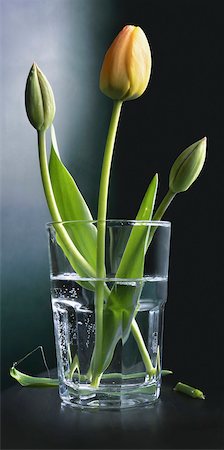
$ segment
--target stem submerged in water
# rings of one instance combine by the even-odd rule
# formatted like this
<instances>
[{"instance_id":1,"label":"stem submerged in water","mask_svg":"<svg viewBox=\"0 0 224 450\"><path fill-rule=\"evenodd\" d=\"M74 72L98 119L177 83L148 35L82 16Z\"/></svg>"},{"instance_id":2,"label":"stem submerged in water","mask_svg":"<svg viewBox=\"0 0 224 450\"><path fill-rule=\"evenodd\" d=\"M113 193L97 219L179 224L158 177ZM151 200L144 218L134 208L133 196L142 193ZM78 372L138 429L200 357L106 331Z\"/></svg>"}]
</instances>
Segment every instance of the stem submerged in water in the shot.
<instances>
[{"instance_id":1,"label":"stem submerged in water","mask_svg":"<svg viewBox=\"0 0 224 450\"><path fill-rule=\"evenodd\" d=\"M137 323L135 319L133 319L132 322L131 327L132 333L136 341L144 363L146 370L147 373L150 377L156 373L156 369L154 368L149 355L148 351L146 347L142 336Z\"/></svg>"}]
</instances>

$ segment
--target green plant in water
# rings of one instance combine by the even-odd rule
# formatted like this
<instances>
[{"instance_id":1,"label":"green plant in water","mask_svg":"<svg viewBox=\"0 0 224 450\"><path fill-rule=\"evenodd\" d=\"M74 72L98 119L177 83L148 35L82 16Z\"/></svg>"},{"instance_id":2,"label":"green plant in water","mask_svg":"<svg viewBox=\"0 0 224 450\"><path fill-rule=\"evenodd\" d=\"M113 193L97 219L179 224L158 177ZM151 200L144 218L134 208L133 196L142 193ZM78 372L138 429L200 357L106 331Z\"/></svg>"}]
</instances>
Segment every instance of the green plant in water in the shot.
<instances>
[{"instance_id":1,"label":"green plant in water","mask_svg":"<svg viewBox=\"0 0 224 450\"><path fill-rule=\"evenodd\" d=\"M56 232L57 241L76 273L81 277L103 279L105 275L105 222L107 214L108 191L114 146L123 102L137 98L146 90L149 81L151 69L151 52L146 36L140 27L126 26L118 35L105 55L100 75L100 90L113 100L113 109L106 142L101 174L98 203L97 228L94 224L91 213L74 179L62 163L57 145L53 122L55 111L54 95L49 83L35 63L32 67L27 80L25 96L26 109L29 120L37 131L40 167L45 196ZM132 304L129 286L120 286L110 290L104 281L96 282L90 280L81 283L87 288L95 292L95 306L96 332L95 345L87 377L93 387L97 388L112 359L117 342L122 338L126 339L131 332L136 340L147 374L151 377L157 370L153 366L136 320L137 305ZM199 175L204 163L206 151L206 138L203 138L181 153L171 168L169 180L169 190L155 212L154 210L158 184L158 175L156 174L151 181L137 213L136 220L160 220L176 194L187 190ZM133 227L116 274L116 278L143 278L145 255L153 238L156 228L150 230L147 226ZM83 236L83 227L77 225L77 233L68 232L63 222L71 220L87 221ZM51 126L51 151L48 163L46 147L46 130ZM21 381L21 374L13 367L10 374ZM77 364L75 360L72 372L72 377ZM52 386L58 383L53 379ZM23 383L30 383L27 378ZM30 380L31 385L36 380Z\"/></svg>"}]
</instances>

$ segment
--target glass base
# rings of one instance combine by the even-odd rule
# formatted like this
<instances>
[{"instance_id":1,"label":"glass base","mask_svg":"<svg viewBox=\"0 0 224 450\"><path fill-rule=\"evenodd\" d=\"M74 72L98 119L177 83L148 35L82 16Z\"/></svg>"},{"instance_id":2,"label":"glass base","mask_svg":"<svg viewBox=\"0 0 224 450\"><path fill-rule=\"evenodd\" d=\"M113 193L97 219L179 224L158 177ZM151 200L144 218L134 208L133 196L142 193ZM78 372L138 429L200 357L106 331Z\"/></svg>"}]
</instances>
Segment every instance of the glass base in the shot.
<instances>
[{"instance_id":1,"label":"glass base","mask_svg":"<svg viewBox=\"0 0 224 450\"><path fill-rule=\"evenodd\" d=\"M80 384L76 387L74 383L66 381L67 382L60 385L59 392L63 404L69 405L73 407L80 408L115 409L121 409L151 405L159 398L160 392L160 386L155 382L132 385L116 385L111 384L102 385L97 389L93 389L90 385L84 384Z\"/></svg>"}]
</instances>

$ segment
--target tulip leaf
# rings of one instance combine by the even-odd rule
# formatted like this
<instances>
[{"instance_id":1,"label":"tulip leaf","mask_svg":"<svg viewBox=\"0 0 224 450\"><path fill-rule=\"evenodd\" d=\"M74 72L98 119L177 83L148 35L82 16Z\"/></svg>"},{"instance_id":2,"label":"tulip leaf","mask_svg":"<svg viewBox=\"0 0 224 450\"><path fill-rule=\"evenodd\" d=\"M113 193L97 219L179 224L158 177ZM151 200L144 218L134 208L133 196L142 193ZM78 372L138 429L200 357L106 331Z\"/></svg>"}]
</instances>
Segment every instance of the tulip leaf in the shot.
<instances>
[{"instance_id":1,"label":"tulip leaf","mask_svg":"<svg viewBox=\"0 0 224 450\"><path fill-rule=\"evenodd\" d=\"M103 324L103 332L101 366L97 368L99 372L104 372L111 362L116 345L120 338L125 342L129 335L132 321L137 312L138 303L144 283L143 277L144 269L144 261L147 248L147 243L150 227L144 221L149 221L152 217L158 185L158 175L156 174L152 180L146 192L135 220L143 220L142 224L133 226L122 258L116 274L117 279L130 279L130 285L121 281L115 283L108 298L104 309ZM131 282L133 278L139 278L138 282L135 281Z\"/></svg>"},{"instance_id":2,"label":"tulip leaf","mask_svg":"<svg viewBox=\"0 0 224 450\"><path fill-rule=\"evenodd\" d=\"M52 141L49 165L50 176L54 195L62 221L91 221L93 220L89 209L86 203L73 178L63 164L60 158L56 142L54 131L52 133ZM96 252L97 230L94 224L90 222L82 223L77 222L74 224L64 224L64 226L75 246L94 270L96 267ZM60 240L61 247L63 244Z\"/></svg>"},{"instance_id":3,"label":"tulip leaf","mask_svg":"<svg viewBox=\"0 0 224 450\"><path fill-rule=\"evenodd\" d=\"M133 227L128 241L119 266L116 276L118 278L140 278L143 276L144 264L144 260L146 248L146 244L150 229L148 225L144 223L144 221L149 221L152 217L155 201L157 191L158 181L158 175L156 174L152 180L148 188L144 197L137 215L135 220L143 221L143 224L138 224Z\"/></svg>"},{"instance_id":4,"label":"tulip leaf","mask_svg":"<svg viewBox=\"0 0 224 450\"><path fill-rule=\"evenodd\" d=\"M14 378L24 387L58 387L59 384L58 379L36 377L28 375L19 371L13 367L10 370L10 375Z\"/></svg>"}]
</instances>

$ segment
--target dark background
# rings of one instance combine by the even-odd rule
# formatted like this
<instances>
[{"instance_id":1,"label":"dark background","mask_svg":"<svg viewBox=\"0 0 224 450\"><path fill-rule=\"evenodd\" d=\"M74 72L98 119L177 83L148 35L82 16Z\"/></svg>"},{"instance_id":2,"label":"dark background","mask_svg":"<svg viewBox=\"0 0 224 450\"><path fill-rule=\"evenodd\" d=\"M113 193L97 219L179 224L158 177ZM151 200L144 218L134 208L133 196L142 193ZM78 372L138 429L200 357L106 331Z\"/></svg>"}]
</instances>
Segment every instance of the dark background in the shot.
<instances>
[{"instance_id":1,"label":"dark background","mask_svg":"<svg viewBox=\"0 0 224 450\"><path fill-rule=\"evenodd\" d=\"M41 67L53 87L57 108L55 124L61 155L65 164L75 178L93 213L96 217L99 178L106 135L112 104L98 89L99 73L105 51L121 28L127 24L140 25L148 37L152 51L153 65L149 88L141 98L124 104L113 163L108 218L134 218L141 200L152 176L158 171L160 180L158 200L162 199L167 190L169 170L177 155L190 144L206 135L208 139L208 152L205 166L199 178L189 191L177 196L164 217L172 222L172 233L168 301L166 309L164 344L164 367L172 369L179 380L199 387L204 391L214 383L219 387L223 382L223 290L221 282L223 275L223 233L222 229L223 203L223 117L224 43L222 1L183 1L61 0L3 0L1 4L1 41L2 45L1 86L2 99L1 116L2 138L1 152L2 164L1 241L2 269L1 293L2 297L2 388L14 383L8 374L9 366L38 345L43 345L50 368L55 366L54 342L49 293L47 241L44 225L50 219L43 194L38 164L36 136L26 117L24 105L24 90L26 78L33 60ZM41 359L36 354L20 367L34 374L43 370Z\"/></svg>"}]
</instances>

